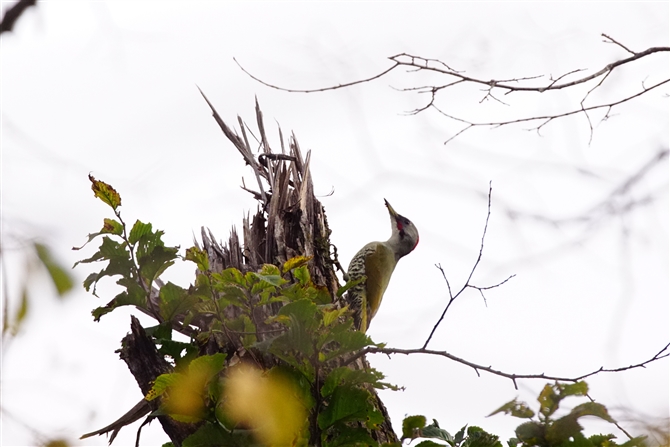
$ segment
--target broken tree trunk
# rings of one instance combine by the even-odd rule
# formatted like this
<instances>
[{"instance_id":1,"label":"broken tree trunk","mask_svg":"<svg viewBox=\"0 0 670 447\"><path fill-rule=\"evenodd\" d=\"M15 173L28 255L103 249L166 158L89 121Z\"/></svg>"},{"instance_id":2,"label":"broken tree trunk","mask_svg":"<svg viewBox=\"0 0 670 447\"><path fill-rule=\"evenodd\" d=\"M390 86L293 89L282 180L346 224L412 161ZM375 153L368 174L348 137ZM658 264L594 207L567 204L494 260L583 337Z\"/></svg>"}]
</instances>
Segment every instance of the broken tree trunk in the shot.
<instances>
[{"instance_id":1,"label":"broken tree trunk","mask_svg":"<svg viewBox=\"0 0 670 447\"><path fill-rule=\"evenodd\" d=\"M255 216L243 218L241 242L237 230L233 228L227 243L219 243L209 229L202 228L200 241L195 243L208 254L210 273L218 273L229 268L235 268L244 273L259 271L264 264L282 265L286 261L297 256L312 257L308 265L313 283L325 288L338 306L342 306L336 292L340 286L334 267L341 269L336 256L331 255L330 233L324 208L314 195L310 169L310 152L304 158L294 133L288 138L287 148L280 128L281 152L273 152L268 142L260 108L256 101L256 121L259 136L254 137L258 151L256 158L248 135L254 136L248 126L238 116L239 134L232 130L221 118L211 103L204 95L216 121L227 138L232 142L254 174L257 183L253 186L241 185L259 202ZM154 351L141 349L147 336L134 318L131 332L124 340L121 357L127 364L145 395L158 375L170 371L171 366ZM259 358L244 348L241 338L214 334L209 330L208 321L202 320L173 328L191 336L198 333L208 335L199 338L201 354L226 353L229 365L252 356L255 364L266 369L278 364L279 360L269 355ZM117 421L102 429L88 434L83 437L112 432L111 442L120 428L141 418L154 409L155 404L143 400ZM259 306L252 317L256 326L261 329L256 334L260 342L276 333L278 326L265 322L277 313L281 304L277 303L271 306ZM385 421L369 433L378 443L399 442L393 431L387 411L374 389L370 387L376 409L383 415ZM184 440L198 428L198 424L182 424L162 415L157 416L175 446L180 446ZM370 368L365 358L358 358L347 366L356 369ZM240 309L229 305L224 312L231 320L239 316ZM151 300L158 299L158 291L153 289ZM149 415L145 424L154 417Z\"/></svg>"},{"instance_id":2,"label":"broken tree trunk","mask_svg":"<svg viewBox=\"0 0 670 447\"><path fill-rule=\"evenodd\" d=\"M257 142L259 149L258 161L254 157L246 129L249 127L238 117L241 135L236 134L221 118L209 100L203 95L212 111L214 118L227 138L233 143L253 171L258 183L258 191L242 186L259 201L259 209L252 219L243 219L243 247L234 228L226 245L217 244L211 231L202 230L202 243L209 256L211 267L214 272L232 267L244 271L257 271L265 263L278 265L293 257L300 255L313 257L308 266L314 283L327 288L331 296L337 301L337 291L340 286L334 267L342 270L334 250L335 258L331 254L330 232L324 208L314 195L310 168L310 151L304 158L294 133L289 137L287 154L281 129L278 130L281 143L281 153L271 151L266 134L261 109L256 101L256 119L259 135ZM391 424L387 410L374 389L370 388L370 392L374 395L377 408L384 416L385 421L371 434L374 439L381 443L398 441ZM358 369L369 367L367 360L354 361L349 367ZM263 321L272 315L259 315L258 321ZM270 189L264 190L264 180Z\"/></svg>"}]
</instances>

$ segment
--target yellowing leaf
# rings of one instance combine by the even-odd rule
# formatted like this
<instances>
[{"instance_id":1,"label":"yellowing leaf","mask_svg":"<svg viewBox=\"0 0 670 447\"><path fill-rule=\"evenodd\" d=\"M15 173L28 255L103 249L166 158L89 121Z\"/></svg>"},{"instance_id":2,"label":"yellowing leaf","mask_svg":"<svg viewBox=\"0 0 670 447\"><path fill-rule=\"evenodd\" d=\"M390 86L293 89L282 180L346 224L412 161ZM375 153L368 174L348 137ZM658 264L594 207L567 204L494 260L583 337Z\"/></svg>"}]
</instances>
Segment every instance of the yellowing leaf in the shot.
<instances>
[{"instance_id":1,"label":"yellowing leaf","mask_svg":"<svg viewBox=\"0 0 670 447\"><path fill-rule=\"evenodd\" d=\"M209 264L208 255L206 252L195 246L187 249L185 255L185 260L195 262L199 270L204 272L209 270Z\"/></svg>"},{"instance_id":2,"label":"yellowing leaf","mask_svg":"<svg viewBox=\"0 0 670 447\"><path fill-rule=\"evenodd\" d=\"M323 318L323 322L324 326L328 326L348 311L348 306L338 309L332 310L328 310L324 311Z\"/></svg>"},{"instance_id":3,"label":"yellowing leaf","mask_svg":"<svg viewBox=\"0 0 670 447\"><path fill-rule=\"evenodd\" d=\"M288 379L280 375L264 375L262 370L243 364L233 370L226 381L225 389L224 408L227 414L236 422L250 426L255 430L260 442L269 446L280 446L291 445L301 431L307 419L306 408L297 396L298 392L295 384Z\"/></svg>"},{"instance_id":4,"label":"yellowing leaf","mask_svg":"<svg viewBox=\"0 0 670 447\"><path fill-rule=\"evenodd\" d=\"M155 381L151 389L144 398L150 401L162 395L161 409L175 420L182 422L197 422L203 419L207 414L206 400L210 383L219 373L223 367L226 355L218 353L213 355L206 355L195 358L189 365L187 373L172 373L160 375Z\"/></svg>"},{"instance_id":5,"label":"yellowing leaf","mask_svg":"<svg viewBox=\"0 0 670 447\"><path fill-rule=\"evenodd\" d=\"M89 179L92 184L92 189L94 193L95 197L100 198L103 202L107 204L115 210L121 205L121 198L117 191L110 185L104 182L97 180L91 175L89 173Z\"/></svg>"},{"instance_id":6,"label":"yellowing leaf","mask_svg":"<svg viewBox=\"0 0 670 447\"><path fill-rule=\"evenodd\" d=\"M311 256L297 256L288 260L283 264L282 269L282 273L285 273L308 263L313 257Z\"/></svg>"},{"instance_id":7,"label":"yellowing leaf","mask_svg":"<svg viewBox=\"0 0 670 447\"><path fill-rule=\"evenodd\" d=\"M123 225L119 222L113 219L105 218L103 227L99 234L104 234L106 233L118 235L122 235L123 231Z\"/></svg>"}]
</instances>

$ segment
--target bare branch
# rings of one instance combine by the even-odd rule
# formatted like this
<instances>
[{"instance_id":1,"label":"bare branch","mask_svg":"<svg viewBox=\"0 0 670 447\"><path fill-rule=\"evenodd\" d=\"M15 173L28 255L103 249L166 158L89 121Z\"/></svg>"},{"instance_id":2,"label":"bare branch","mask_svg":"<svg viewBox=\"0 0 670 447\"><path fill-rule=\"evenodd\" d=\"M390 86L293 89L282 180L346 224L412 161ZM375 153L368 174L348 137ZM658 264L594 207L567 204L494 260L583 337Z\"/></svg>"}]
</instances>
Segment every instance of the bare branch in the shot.
<instances>
[{"instance_id":1,"label":"bare branch","mask_svg":"<svg viewBox=\"0 0 670 447\"><path fill-rule=\"evenodd\" d=\"M31 6L36 5L36 0L20 0L11 7L7 9L0 23L0 33L12 31L14 25L20 16Z\"/></svg>"},{"instance_id":2,"label":"bare branch","mask_svg":"<svg viewBox=\"0 0 670 447\"><path fill-rule=\"evenodd\" d=\"M612 108L623 103L640 96L669 82L670 79L666 79L636 93L619 100L607 103L586 107L582 107L566 112L549 115L527 117L510 120L494 122L471 122L446 113L435 105L429 105L444 116L457 121L467 124L466 127L444 142L445 145L459 135L473 127L500 127L508 125L526 122L542 121L542 123L534 127L524 129L529 131L533 130L538 131L547 124L556 119L603 108L608 108L607 116Z\"/></svg>"},{"instance_id":3,"label":"bare branch","mask_svg":"<svg viewBox=\"0 0 670 447\"><path fill-rule=\"evenodd\" d=\"M436 264L436 268L440 270L447 285L449 296L449 300L445 308L430 333L421 349L425 351L434 334L438 327L442 322L451 305L466 289L470 288L478 290L486 302L483 291L497 287L505 283L516 275L512 275L503 281L492 286L484 287L475 286L470 283L475 271L479 264L482 258L485 238L491 213L492 182L489 183L488 200L487 215L480 245L478 256L473 266L465 283L458 292L454 296L449 282L443 269L440 264Z\"/></svg>"},{"instance_id":4,"label":"bare branch","mask_svg":"<svg viewBox=\"0 0 670 447\"><path fill-rule=\"evenodd\" d=\"M644 368L649 364L656 361L670 356L670 342L652 357L642 362L623 367L613 368L609 368L601 367L593 371L574 377L570 377L556 376L543 373L537 374L524 374L510 373L499 370L492 367L474 363L456 356L445 351L432 350L423 348L411 349L370 347L363 350L355 357L349 360L350 363L357 358L369 354L375 354L379 353L388 355L397 354L423 354L434 355L444 357L470 367L474 369L479 377L479 371L483 371L512 380L516 389L518 389L516 379L538 379L565 382L577 382L600 373L613 373L640 368Z\"/></svg>"},{"instance_id":5,"label":"bare branch","mask_svg":"<svg viewBox=\"0 0 670 447\"><path fill-rule=\"evenodd\" d=\"M481 84L491 88L498 88L510 91L522 91L543 92L551 90L558 90L584 83L604 75L620 66L659 52L670 52L670 47L662 46L649 48L640 52L633 52L613 39L603 35L629 52L631 56L610 63L599 70L589 75L570 82L558 83L557 81L571 74L582 71L583 69L573 70L545 85L526 86L512 84L541 78L545 75L522 77L503 80L485 80L468 76L459 71L452 69L445 63L438 60L416 56L406 53L401 53L388 58L395 63L390 67L375 75L362 79L314 89L292 89L276 85L262 80L248 71L234 58L235 62L243 72L258 82L271 88L288 92L312 93L339 89L379 79L399 66L409 67L415 71L431 71L455 77L464 81Z\"/></svg>"},{"instance_id":6,"label":"bare branch","mask_svg":"<svg viewBox=\"0 0 670 447\"><path fill-rule=\"evenodd\" d=\"M606 39L603 42L616 44L617 45L629 53L633 55L637 54L636 53L625 46L611 37L604 33L600 35Z\"/></svg>"},{"instance_id":7,"label":"bare branch","mask_svg":"<svg viewBox=\"0 0 670 447\"><path fill-rule=\"evenodd\" d=\"M403 53L390 58L399 66L406 66L448 75L470 82L511 91L522 91L543 92L551 90L558 90L585 83L589 81L600 77L610 72L617 67L634 61L658 52L670 52L670 47L652 47L638 53L633 53L632 56L612 62L601 69L589 75L570 82L560 83L553 81L546 85L537 85L533 86L519 85L511 84L523 81L538 79L544 76L521 77L505 80L486 80L468 76L456 71L435 66L431 66L426 62L422 64L416 62L417 60L422 61L429 61L431 60ZM584 70L574 70L572 73Z\"/></svg>"},{"instance_id":8,"label":"bare branch","mask_svg":"<svg viewBox=\"0 0 670 447\"><path fill-rule=\"evenodd\" d=\"M413 87L398 89L402 91L415 91L419 93L430 93L430 98L426 104L408 112L408 114L417 114L432 107L446 117L467 124L464 128L448 139L445 144L473 127L497 127L517 123L541 121L539 125L530 129L538 132L551 121L579 113L583 113L588 123L590 132L589 143L592 141L594 128L589 111L606 108L606 114L601 121L609 118L612 107L637 97L667 83L670 79L666 79L650 87L646 87L643 82L641 91L618 101L589 106L585 106L586 101L594 91L602 86L616 68L633 62L656 53L670 52L670 47L666 46L651 47L639 52L635 52L606 34L602 34L606 43L615 44L630 54L628 57L614 61L591 73L570 81L564 79L587 70L581 68L572 70L556 78L544 75L518 77L509 79L483 79L469 76L463 71L455 70L443 61L402 53L389 57L393 64L387 69L367 78L314 89L290 89L266 82L255 76L235 61L245 73L253 79L268 87L288 92L312 93L339 89L376 80L384 76L399 67L406 67L408 73L425 71L437 73L452 78L449 82L434 86ZM485 96L478 101L481 103L490 99L506 105L499 97L501 90L503 96L517 92L533 92L542 93L564 89L587 83L597 79L596 85L590 89L582 99L578 107L563 113L541 116L534 116L504 121L480 123L460 118L440 110L436 104L437 94L442 90L464 83L478 84L484 86ZM541 83L530 81L542 80Z\"/></svg>"}]
</instances>

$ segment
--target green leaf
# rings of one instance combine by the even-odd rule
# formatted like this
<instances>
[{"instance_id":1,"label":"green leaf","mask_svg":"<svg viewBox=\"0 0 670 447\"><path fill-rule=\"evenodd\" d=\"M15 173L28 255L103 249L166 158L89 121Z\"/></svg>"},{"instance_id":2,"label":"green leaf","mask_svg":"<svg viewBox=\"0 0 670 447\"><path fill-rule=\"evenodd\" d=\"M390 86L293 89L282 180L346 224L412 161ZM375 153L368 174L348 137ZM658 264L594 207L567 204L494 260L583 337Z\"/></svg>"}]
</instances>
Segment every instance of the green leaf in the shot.
<instances>
[{"instance_id":1,"label":"green leaf","mask_svg":"<svg viewBox=\"0 0 670 447\"><path fill-rule=\"evenodd\" d=\"M276 275L253 273L259 280L273 286L280 286L288 282L279 275ZM252 289L252 293L257 293L259 292L254 292ZM263 286L263 289L267 287ZM253 285L256 286L257 284Z\"/></svg>"},{"instance_id":2,"label":"green leaf","mask_svg":"<svg viewBox=\"0 0 670 447\"><path fill-rule=\"evenodd\" d=\"M323 315L323 323L325 327L327 327L337 320L348 311L348 307L346 306L339 309L328 310L324 310Z\"/></svg>"},{"instance_id":3,"label":"green leaf","mask_svg":"<svg viewBox=\"0 0 670 447\"><path fill-rule=\"evenodd\" d=\"M330 442L325 445L328 447L338 447L343 446L350 447L354 447L361 446L359 447L377 446L380 444L374 440L366 429L362 427L354 427L344 426L337 431L337 436Z\"/></svg>"},{"instance_id":4,"label":"green leaf","mask_svg":"<svg viewBox=\"0 0 670 447\"><path fill-rule=\"evenodd\" d=\"M160 300L159 307L160 313L165 321L172 321L180 315L184 314L194 306L201 299L197 296L188 294L188 291L170 282L161 287L159 294Z\"/></svg>"},{"instance_id":5,"label":"green leaf","mask_svg":"<svg viewBox=\"0 0 670 447\"><path fill-rule=\"evenodd\" d=\"M572 414L570 414L556 420L551 424L548 427L546 431L546 439L552 443L559 444L567 440L580 434L583 427L577 422L578 417Z\"/></svg>"},{"instance_id":6,"label":"green leaf","mask_svg":"<svg viewBox=\"0 0 670 447\"><path fill-rule=\"evenodd\" d=\"M141 257L138 256L138 262L141 275L146 279L148 283L152 283L169 267L174 264L174 261L177 257L178 247L172 247L156 246L151 252L145 256Z\"/></svg>"},{"instance_id":7,"label":"green leaf","mask_svg":"<svg viewBox=\"0 0 670 447\"><path fill-rule=\"evenodd\" d=\"M281 276L281 273L278 267L272 264L264 264L258 273L261 275L266 276ZM280 284L274 284L273 282L273 285L282 285Z\"/></svg>"},{"instance_id":8,"label":"green leaf","mask_svg":"<svg viewBox=\"0 0 670 447\"><path fill-rule=\"evenodd\" d=\"M328 338L324 341L336 343L338 347L326 353L326 359L329 360L344 354L357 351L367 346L375 345L374 344L371 339L363 333L359 331L342 330L351 326L351 320L343 324L337 324L331 327L331 330L328 334Z\"/></svg>"},{"instance_id":9,"label":"green leaf","mask_svg":"<svg viewBox=\"0 0 670 447\"><path fill-rule=\"evenodd\" d=\"M298 281L301 285L307 285L310 283L311 279L309 271L306 265L303 265L293 270L293 274L294 276Z\"/></svg>"},{"instance_id":10,"label":"green leaf","mask_svg":"<svg viewBox=\"0 0 670 447\"><path fill-rule=\"evenodd\" d=\"M302 323L306 330L312 330L318 326L319 322L317 318L317 305L308 300L299 300L287 304L282 307L278 313L278 315L282 315L295 318L298 321Z\"/></svg>"},{"instance_id":11,"label":"green leaf","mask_svg":"<svg viewBox=\"0 0 670 447\"><path fill-rule=\"evenodd\" d=\"M104 273L104 269L103 271L99 272L92 273L84 280L83 285L86 291L90 290L91 285L95 284L101 277ZM97 296L94 288L93 295Z\"/></svg>"},{"instance_id":12,"label":"green leaf","mask_svg":"<svg viewBox=\"0 0 670 447\"><path fill-rule=\"evenodd\" d=\"M571 415L577 418L584 416L595 416L600 418L608 422L612 423L616 422L609 414L606 407L604 405L594 402L587 402L577 406L573 408L569 415Z\"/></svg>"},{"instance_id":13,"label":"green leaf","mask_svg":"<svg viewBox=\"0 0 670 447\"><path fill-rule=\"evenodd\" d=\"M436 443L433 441L428 440L424 440L417 444L416 445L415 447L445 447L445 444L442 444Z\"/></svg>"},{"instance_id":14,"label":"green leaf","mask_svg":"<svg viewBox=\"0 0 670 447\"><path fill-rule=\"evenodd\" d=\"M593 435L588 438L590 444L595 447L604 447L615 446L617 443L611 441L617 438L611 434L605 435L599 434L601 435Z\"/></svg>"},{"instance_id":15,"label":"green leaf","mask_svg":"<svg viewBox=\"0 0 670 447\"><path fill-rule=\"evenodd\" d=\"M109 262L106 268L97 273L95 277L89 274L84 284L88 291L91 285L96 283L105 276L112 276L117 275L128 276L132 275L133 264L130 257L130 253L126 247L125 242L117 242L106 236L103 239L98 251L90 258L76 262L73 267L81 263L88 263L103 260L108 260Z\"/></svg>"},{"instance_id":16,"label":"green leaf","mask_svg":"<svg viewBox=\"0 0 670 447\"><path fill-rule=\"evenodd\" d=\"M143 237L147 235L152 233L152 223L144 223L137 219L131 230L129 234L128 240L131 245L135 244Z\"/></svg>"},{"instance_id":17,"label":"green leaf","mask_svg":"<svg viewBox=\"0 0 670 447\"><path fill-rule=\"evenodd\" d=\"M272 353L277 355L279 351L296 351L300 353L305 357L310 358L314 353L314 347L312 341L312 336L305 322L300 320L294 315L288 315L287 331L276 339L272 347Z\"/></svg>"},{"instance_id":18,"label":"green leaf","mask_svg":"<svg viewBox=\"0 0 670 447\"><path fill-rule=\"evenodd\" d=\"M550 384L546 384L543 389L540 393L537 400L539 401L540 405L540 413L547 417L551 415L558 409L560 401L563 398L558 394L556 393L554 388Z\"/></svg>"},{"instance_id":19,"label":"green leaf","mask_svg":"<svg viewBox=\"0 0 670 447\"><path fill-rule=\"evenodd\" d=\"M402 425L402 436L401 441L407 439L414 439L420 436L420 430L425 427L427 421L425 416L419 415L409 416L404 419Z\"/></svg>"},{"instance_id":20,"label":"green leaf","mask_svg":"<svg viewBox=\"0 0 670 447\"><path fill-rule=\"evenodd\" d=\"M304 256L296 256L286 261L282 267L282 275L289 271L297 268L307 264L313 257L312 256L308 257Z\"/></svg>"},{"instance_id":21,"label":"green leaf","mask_svg":"<svg viewBox=\"0 0 670 447\"><path fill-rule=\"evenodd\" d=\"M544 441L545 436L545 432L544 427L539 423L534 421L531 421L520 424L515 431L516 436L519 440L525 444L532 446L537 445Z\"/></svg>"},{"instance_id":22,"label":"green leaf","mask_svg":"<svg viewBox=\"0 0 670 447\"><path fill-rule=\"evenodd\" d=\"M146 401L151 401L159 397L165 393L169 388L184 379L185 375L180 373L166 373L158 376L154 382L151 388L145 397Z\"/></svg>"},{"instance_id":23,"label":"green leaf","mask_svg":"<svg viewBox=\"0 0 670 447\"><path fill-rule=\"evenodd\" d=\"M585 381L582 381L571 384L558 384L557 386L560 391L560 395L563 397L572 396L583 396L587 395L588 391L588 385Z\"/></svg>"},{"instance_id":24,"label":"green leaf","mask_svg":"<svg viewBox=\"0 0 670 447\"><path fill-rule=\"evenodd\" d=\"M249 306L247 300L247 296L244 291L238 286L234 285L230 285L222 286L218 283L214 285L214 289L221 292L221 298L219 302L222 307L229 305L246 308L250 307Z\"/></svg>"},{"instance_id":25,"label":"green leaf","mask_svg":"<svg viewBox=\"0 0 670 447\"><path fill-rule=\"evenodd\" d=\"M113 219L105 218L102 229L96 233L92 233L87 236L87 240L82 246L78 247L74 247L71 249L76 251L81 249L89 243L95 238L100 235L105 234L122 235L123 231L123 225L119 222Z\"/></svg>"},{"instance_id":26,"label":"green leaf","mask_svg":"<svg viewBox=\"0 0 670 447\"><path fill-rule=\"evenodd\" d=\"M182 443L182 447L216 447L232 445L237 446L250 446L255 445L251 433L247 430L236 430L231 434L227 432L224 428L217 424L205 423L194 433L186 438Z\"/></svg>"},{"instance_id":27,"label":"green leaf","mask_svg":"<svg viewBox=\"0 0 670 447\"><path fill-rule=\"evenodd\" d=\"M206 252L195 246L194 247L188 248L185 253L185 260L195 262L199 270L206 273L209 269L209 262L208 255Z\"/></svg>"},{"instance_id":28,"label":"green leaf","mask_svg":"<svg viewBox=\"0 0 670 447\"><path fill-rule=\"evenodd\" d=\"M340 297L348 290L353 287L361 283L367 279L367 275L363 275L363 276L355 280L348 281L346 284L338 289L336 294L339 298Z\"/></svg>"},{"instance_id":29,"label":"green leaf","mask_svg":"<svg viewBox=\"0 0 670 447\"><path fill-rule=\"evenodd\" d=\"M67 292L73 288L73 281L69 273L57 262L54 259L49 248L44 245L39 243L35 243L34 246L38 257L46 269L57 291L58 295L62 297Z\"/></svg>"},{"instance_id":30,"label":"green leaf","mask_svg":"<svg viewBox=\"0 0 670 447\"><path fill-rule=\"evenodd\" d=\"M155 326L145 328L145 331L149 336L153 337L161 342L165 340L172 340L172 324L168 321L159 324Z\"/></svg>"},{"instance_id":31,"label":"green leaf","mask_svg":"<svg viewBox=\"0 0 670 447\"><path fill-rule=\"evenodd\" d=\"M283 365L273 367L267 372L267 378L275 380L275 383L290 383L293 387L292 391L307 411L311 410L315 404L314 396L312 394L312 384L308 378L296 369Z\"/></svg>"},{"instance_id":32,"label":"green leaf","mask_svg":"<svg viewBox=\"0 0 670 447\"><path fill-rule=\"evenodd\" d=\"M95 321L99 321L100 317L110 312L119 307L129 305L134 305L143 309L146 307L145 291L132 279L128 278L122 278L117 281L118 284L126 287L126 291L119 294L105 306L96 308L92 312Z\"/></svg>"},{"instance_id":33,"label":"green leaf","mask_svg":"<svg viewBox=\"0 0 670 447\"><path fill-rule=\"evenodd\" d=\"M454 440L455 444L460 445L464 439L465 437L465 433L467 428L467 424L458 431L454 437Z\"/></svg>"},{"instance_id":34,"label":"green leaf","mask_svg":"<svg viewBox=\"0 0 670 447\"><path fill-rule=\"evenodd\" d=\"M553 385L547 384L543 389L538 398L541 406L540 413L547 417L552 415L559 407L560 401L566 397L571 396L585 396L588 392L588 385L584 381L571 384L561 384L557 383Z\"/></svg>"},{"instance_id":35,"label":"green leaf","mask_svg":"<svg viewBox=\"0 0 670 447\"><path fill-rule=\"evenodd\" d=\"M76 262L73 266L74 269L77 265L84 263L89 263L96 262L104 258L103 254L99 251L90 257Z\"/></svg>"},{"instance_id":36,"label":"green leaf","mask_svg":"<svg viewBox=\"0 0 670 447\"><path fill-rule=\"evenodd\" d=\"M420 431L421 437L439 439L447 442L453 444L454 440L453 436L445 430L440 428L437 422L437 420L433 419L433 423L427 426Z\"/></svg>"},{"instance_id":37,"label":"green leaf","mask_svg":"<svg viewBox=\"0 0 670 447\"><path fill-rule=\"evenodd\" d=\"M181 360L198 353L198 348L190 343L189 343L166 339L163 339L158 341L161 345L158 351L160 354L172 357L178 366Z\"/></svg>"},{"instance_id":38,"label":"green leaf","mask_svg":"<svg viewBox=\"0 0 670 447\"><path fill-rule=\"evenodd\" d=\"M315 303L323 305L327 304L331 304L333 300L327 287L323 286L314 286L315 293L313 299Z\"/></svg>"},{"instance_id":39,"label":"green leaf","mask_svg":"<svg viewBox=\"0 0 670 447\"><path fill-rule=\"evenodd\" d=\"M223 368L226 357L226 353L218 353L211 355L205 355L195 358L189 365L189 373L192 374L205 375L207 382L217 375Z\"/></svg>"},{"instance_id":40,"label":"green leaf","mask_svg":"<svg viewBox=\"0 0 670 447\"><path fill-rule=\"evenodd\" d=\"M121 198L117 191L110 185L104 182L97 180L91 175L89 174L89 179L92 184L92 189L94 193L95 197L100 198L103 202L107 204L115 210L121 205Z\"/></svg>"},{"instance_id":41,"label":"green leaf","mask_svg":"<svg viewBox=\"0 0 670 447\"><path fill-rule=\"evenodd\" d=\"M497 409L487 416L488 417L502 412L506 414L510 414L515 417L520 418L526 418L530 419L534 416L534 412L523 402L518 402L515 397L512 401L508 402Z\"/></svg>"},{"instance_id":42,"label":"green leaf","mask_svg":"<svg viewBox=\"0 0 670 447\"><path fill-rule=\"evenodd\" d=\"M245 334L240 334L242 338L242 342L243 346L247 348L256 343L256 335L255 337L256 328L255 324L251 320L249 316L245 314L243 314L232 320L228 320L226 323L227 327L233 330Z\"/></svg>"},{"instance_id":43,"label":"green leaf","mask_svg":"<svg viewBox=\"0 0 670 447\"><path fill-rule=\"evenodd\" d=\"M296 283L281 289L281 297L277 297L283 302L295 301L303 299L311 299L311 298L306 288L297 283Z\"/></svg>"},{"instance_id":44,"label":"green leaf","mask_svg":"<svg viewBox=\"0 0 670 447\"><path fill-rule=\"evenodd\" d=\"M249 287L243 275L238 269L234 268L229 268L224 270L219 274L211 275L224 285L231 284L236 285L245 288Z\"/></svg>"},{"instance_id":45,"label":"green leaf","mask_svg":"<svg viewBox=\"0 0 670 447\"><path fill-rule=\"evenodd\" d=\"M368 391L357 388L341 386L336 389L328 400L328 404L318 416L318 425L323 431L337 423L342 423L350 421L362 421L367 419L368 414L374 410L370 402L370 395Z\"/></svg>"},{"instance_id":46,"label":"green leaf","mask_svg":"<svg viewBox=\"0 0 670 447\"><path fill-rule=\"evenodd\" d=\"M472 426L467 429L468 434L468 438L462 447L502 447L500 442L498 436L490 434L480 428L475 426Z\"/></svg>"},{"instance_id":47,"label":"green leaf","mask_svg":"<svg viewBox=\"0 0 670 447\"><path fill-rule=\"evenodd\" d=\"M337 387L367 384L375 385L384 377L382 373L373 368L366 370L353 370L347 367L338 367L331 371L327 376L321 389L321 395L326 397L332 394Z\"/></svg>"}]
</instances>

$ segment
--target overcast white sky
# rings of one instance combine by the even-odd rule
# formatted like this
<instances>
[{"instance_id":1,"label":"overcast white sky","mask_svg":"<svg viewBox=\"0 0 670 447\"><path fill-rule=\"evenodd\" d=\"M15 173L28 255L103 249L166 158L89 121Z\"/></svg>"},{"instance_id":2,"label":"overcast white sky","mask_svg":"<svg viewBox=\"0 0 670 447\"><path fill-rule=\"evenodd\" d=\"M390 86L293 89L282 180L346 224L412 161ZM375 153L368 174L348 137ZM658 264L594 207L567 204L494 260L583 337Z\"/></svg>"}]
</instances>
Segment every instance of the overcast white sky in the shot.
<instances>
[{"instance_id":1,"label":"overcast white sky","mask_svg":"<svg viewBox=\"0 0 670 447\"><path fill-rule=\"evenodd\" d=\"M564 73L577 68L595 70L629 54L601 40L604 32L636 51L669 44L669 3L498 3L148 2L100 2L54 1L40 3L21 18L13 33L2 34L1 66L3 278L11 305L16 304L24 261L15 236L45 240L67 266L93 251L71 252L111 214L91 193L88 174L112 184L122 194L125 221L140 219L166 231L166 242L186 248L203 225L222 239L256 204L239 186L248 173L239 155L218 129L196 87L200 86L227 122L235 124L237 114L253 123L254 95L258 98L271 131L279 121L285 133L294 130L303 149L312 149L312 174L344 265L365 242L389 237L388 218L383 197L418 226L422 239L416 251L401 261L368 334L392 347L420 347L446 303L447 289L435 263L442 264L453 288L461 286L476 259L486 214L486 192L493 181L493 206L483 260L473 279L476 285L490 285L516 273L514 280L487 293L487 306L474 290L454 303L429 347L510 372L575 376L600 368L624 366L650 358L669 341L667 158L631 189L630 199L652 196L655 200L620 217L603 212L593 221L555 226L527 218L510 219L509 210L562 219L585 214L662 149L668 149L668 86L614 109L610 119L597 125L590 146L587 120L582 116L555 121L538 134L523 126L470 130L445 146L443 142L461 128L432 111L410 117L403 113L422 104L425 97L392 89L449 81L400 71L373 83L320 94L291 94L268 89L242 73L232 58L267 81L291 88L322 87L368 76L389 67L388 56L403 52L436 58L481 79ZM23 423L43 433L73 440L116 419L142 397L132 377L114 351L129 328L130 309L117 311L94 324L89 311L117 294L112 281L99 288L102 301L79 289L60 303L43 283L32 284L33 307L24 331L2 353L2 445L35 445L35 435ZM374 356L368 360L406 391L382 393L396 428L407 414L425 414L453 433L469 422L508 439L519 422L509 417L485 415L516 396L533 403L543 381L520 381L518 392L508 380L475 371L442 358ZM668 359L638 370L590 378L593 397L621 415L625 409L647 417L669 415ZM580 99L593 83L571 93L507 95L508 105L479 103L483 93L470 87L446 92L437 100L447 112L481 122L563 110ZM668 77L668 54L654 55L613 74L591 100L612 101ZM143 445L160 445L168 440L156 422L143 430ZM166 276L184 286L193 278L190 266L175 266ZM133 445L137 424L123 430L113 445ZM79 284L94 267L83 266L73 272ZM107 445L102 436L74 445ZM602 427L587 419L590 432Z\"/></svg>"}]
</instances>

